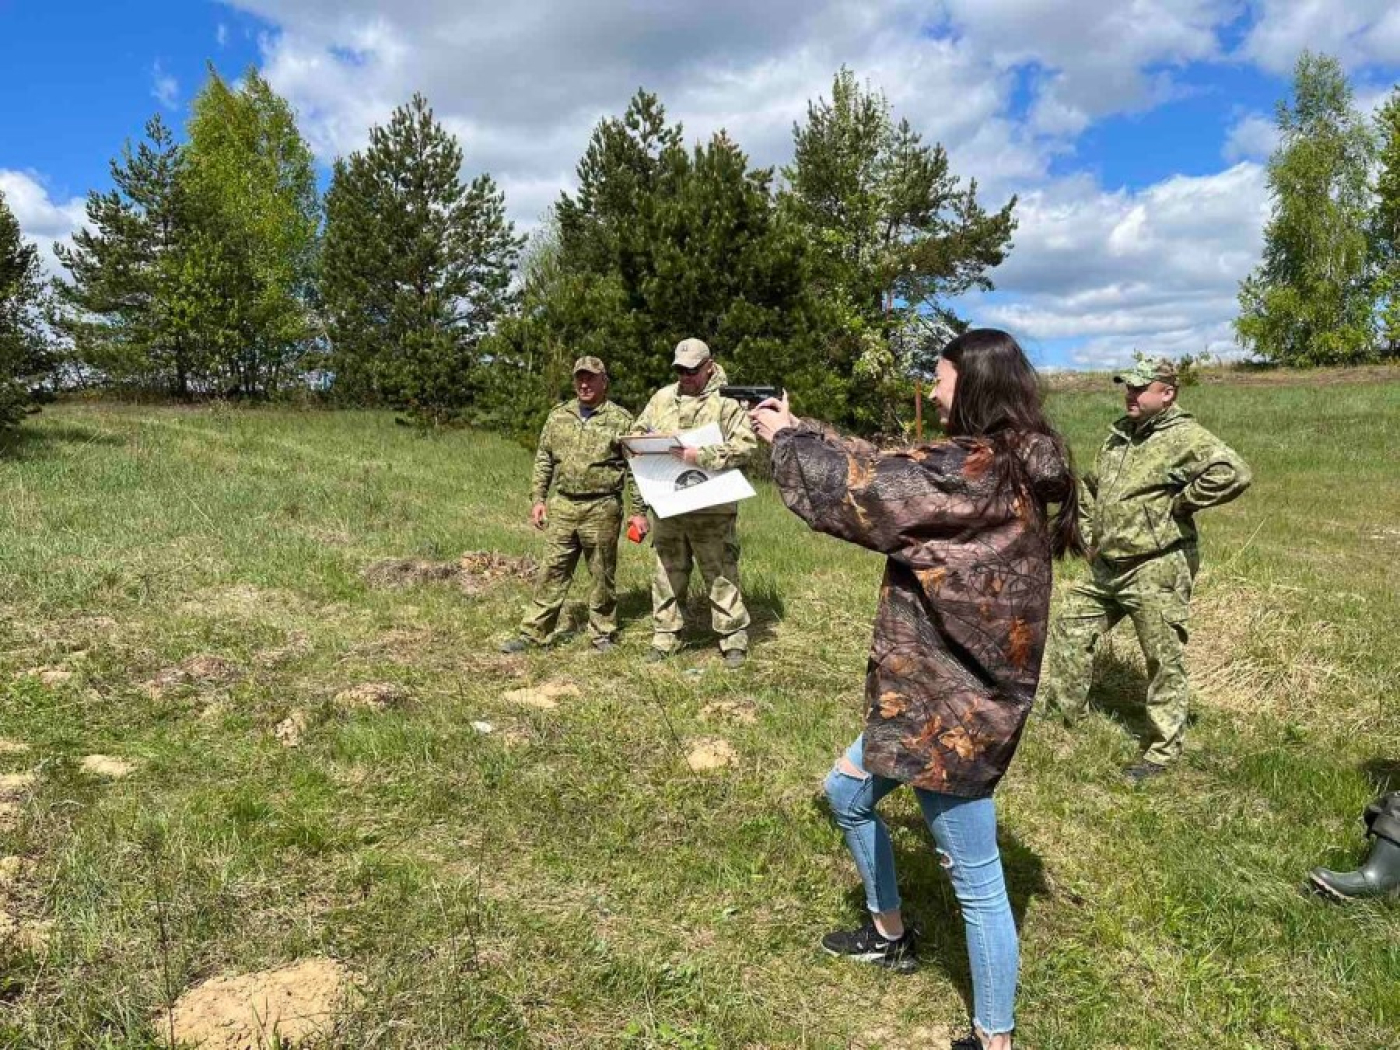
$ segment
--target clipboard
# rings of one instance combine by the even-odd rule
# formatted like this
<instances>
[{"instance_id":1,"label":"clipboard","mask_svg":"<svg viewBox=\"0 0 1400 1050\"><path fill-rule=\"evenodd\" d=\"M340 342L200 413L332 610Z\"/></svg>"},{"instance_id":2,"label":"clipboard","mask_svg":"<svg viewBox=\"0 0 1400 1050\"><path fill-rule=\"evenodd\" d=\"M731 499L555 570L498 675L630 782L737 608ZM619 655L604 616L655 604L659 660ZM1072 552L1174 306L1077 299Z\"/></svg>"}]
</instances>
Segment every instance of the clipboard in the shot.
<instances>
[{"instance_id":1,"label":"clipboard","mask_svg":"<svg viewBox=\"0 0 1400 1050\"><path fill-rule=\"evenodd\" d=\"M669 454L673 449L682 448L682 442L677 435L646 434L625 436L619 439L624 448L633 455L648 455Z\"/></svg>"}]
</instances>

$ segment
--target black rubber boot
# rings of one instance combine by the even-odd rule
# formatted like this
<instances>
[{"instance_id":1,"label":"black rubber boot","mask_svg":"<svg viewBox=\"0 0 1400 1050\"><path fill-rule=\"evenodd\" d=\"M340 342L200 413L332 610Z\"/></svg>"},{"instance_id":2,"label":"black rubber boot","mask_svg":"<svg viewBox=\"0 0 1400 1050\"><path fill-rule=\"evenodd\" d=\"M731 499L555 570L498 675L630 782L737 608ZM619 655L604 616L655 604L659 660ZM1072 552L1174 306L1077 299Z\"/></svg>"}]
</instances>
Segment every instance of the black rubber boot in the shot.
<instances>
[{"instance_id":1,"label":"black rubber boot","mask_svg":"<svg viewBox=\"0 0 1400 1050\"><path fill-rule=\"evenodd\" d=\"M1400 844L1378 835L1374 839L1369 855L1355 872L1340 873L1322 868L1314 869L1309 875L1310 882L1326 896L1343 901L1382 898L1400 898Z\"/></svg>"}]
</instances>

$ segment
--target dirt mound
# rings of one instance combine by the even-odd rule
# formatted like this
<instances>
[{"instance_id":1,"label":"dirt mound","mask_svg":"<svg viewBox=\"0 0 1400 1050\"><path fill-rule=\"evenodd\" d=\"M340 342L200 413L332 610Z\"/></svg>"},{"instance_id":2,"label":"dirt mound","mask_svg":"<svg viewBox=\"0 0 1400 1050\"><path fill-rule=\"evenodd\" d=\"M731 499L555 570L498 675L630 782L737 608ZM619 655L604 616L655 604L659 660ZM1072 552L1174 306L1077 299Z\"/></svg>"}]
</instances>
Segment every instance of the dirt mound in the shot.
<instances>
[{"instance_id":1,"label":"dirt mound","mask_svg":"<svg viewBox=\"0 0 1400 1050\"><path fill-rule=\"evenodd\" d=\"M509 691L501 695L502 699L510 703L542 710L553 710L559 707L559 699L569 699L581 697L582 693L576 684L568 682L549 682L535 687L530 687Z\"/></svg>"},{"instance_id":2,"label":"dirt mound","mask_svg":"<svg viewBox=\"0 0 1400 1050\"><path fill-rule=\"evenodd\" d=\"M0 857L0 894L2 894L15 884L32 874L33 862L24 857L16 856Z\"/></svg>"},{"instance_id":3,"label":"dirt mound","mask_svg":"<svg viewBox=\"0 0 1400 1050\"><path fill-rule=\"evenodd\" d=\"M31 677L36 678L43 684L47 686L60 685L75 676L73 671L63 668L46 666L32 668L20 673L19 677Z\"/></svg>"},{"instance_id":4,"label":"dirt mound","mask_svg":"<svg viewBox=\"0 0 1400 1050\"><path fill-rule=\"evenodd\" d=\"M530 558L516 557L488 551L465 552L457 562L419 559L382 559L372 563L363 572L363 577L370 586L383 589L397 589L426 583L452 581L466 593L474 594L505 579L531 580L535 572L535 562Z\"/></svg>"},{"instance_id":5,"label":"dirt mound","mask_svg":"<svg viewBox=\"0 0 1400 1050\"><path fill-rule=\"evenodd\" d=\"M302 740L303 735L309 724L309 717L305 711L294 711L274 728L274 736L282 746L290 748L298 747Z\"/></svg>"},{"instance_id":6,"label":"dirt mound","mask_svg":"<svg viewBox=\"0 0 1400 1050\"><path fill-rule=\"evenodd\" d=\"M339 963L326 959L310 959L263 972L213 978L190 990L175 1003L169 1020L176 1042L208 1050L261 1050L276 1038L282 1046L328 1039L333 1028L333 1011L348 987L348 972ZM157 1027L165 1030L165 1018L158 1018Z\"/></svg>"},{"instance_id":7,"label":"dirt mound","mask_svg":"<svg viewBox=\"0 0 1400 1050\"><path fill-rule=\"evenodd\" d=\"M37 779L37 775L31 771L11 774L0 774L0 797L8 797L12 798L22 794L34 785Z\"/></svg>"},{"instance_id":8,"label":"dirt mound","mask_svg":"<svg viewBox=\"0 0 1400 1050\"><path fill-rule=\"evenodd\" d=\"M725 721L745 725L754 725L757 721L757 714L753 704L748 701L737 701L719 700L706 704L700 711L701 716L709 720Z\"/></svg>"},{"instance_id":9,"label":"dirt mound","mask_svg":"<svg viewBox=\"0 0 1400 1050\"><path fill-rule=\"evenodd\" d=\"M403 687L393 683L371 682L358 685L335 694L334 701L335 705L342 710L348 712L367 710L379 712L402 703L408 698L408 692Z\"/></svg>"},{"instance_id":10,"label":"dirt mound","mask_svg":"<svg viewBox=\"0 0 1400 1050\"><path fill-rule=\"evenodd\" d=\"M696 772L709 772L735 765L738 759L737 753L728 741L718 738L701 738L691 742L691 749L686 756L686 760L691 769Z\"/></svg>"},{"instance_id":11,"label":"dirt mound","mask_svg":"<svg viewBox=\"0 0 1400 1050\"><path fill-rule=\"evenodd\" d=\"M468 594L504 580L533 581L537 568L535 561L528 557L516 557L489 551L470 551L463 554L459 560L459 583Z\"/></svg>"},{"instance_id":12,"label":"dirt mound","mask_svg":"<svg viewBox=\"0 0 1400 1050\"><path fill-rule=\"evenodd\" d=\"M134 771L134 765L120 758L99 754L91 754L82 758L80 765L82 769L90 774L111 779L122 779Z\"/></svg>"},{"instance_id":13,"label":"dirt mound","mask_svg":"<svg viewBox=\"0 0 1400 1050\"><path fill-rule=\"evenodd\" d=\"M460 570L454 562L437 562L420 559L381 559L370 564L363 572L363 577L370 586L383 589L397 589L425 583L452 580Z\"/></svg>"},{"instance_id":14,"label":"dirt mound","mask_svg":"<svg viewBox=\"0 0 1400 1050\"><path fill-rule=\"evenodd\" d=\"M167 690L184 685L208 686L228 683L240 677L242 672L234 663L221 657L208 654L198 654L187 659L179 664L161 671L144 685L146 690L152 697L158 698Z\"/></svg>"}]
</instances>

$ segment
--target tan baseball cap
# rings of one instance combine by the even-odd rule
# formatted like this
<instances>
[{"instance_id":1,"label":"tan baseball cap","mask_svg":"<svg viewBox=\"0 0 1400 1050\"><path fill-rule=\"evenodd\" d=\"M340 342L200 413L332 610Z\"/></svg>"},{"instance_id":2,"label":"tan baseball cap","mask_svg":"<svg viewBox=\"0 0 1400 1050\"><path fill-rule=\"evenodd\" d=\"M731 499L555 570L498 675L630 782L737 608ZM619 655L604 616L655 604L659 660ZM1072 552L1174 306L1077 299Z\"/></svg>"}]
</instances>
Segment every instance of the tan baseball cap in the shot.
<instances>
[{"instance_id":1,"label":"tan baseball cap","mask_svg":"<svg viewBox=\"0 0 1400 1050\"><path fill-rule=\"evenodd\" d=\"M581 372L586 372L606 376L607 372L604 364L598 357L589 355L581 357L575 361L571 374L575 375Z\"/></svg>"},{"instance_id":2,"label":"tan baseball cap","mask_svg":"<svg viewBox=\"0 0 1400 1050\"><path fill-rule=\"evenodd\" d=\"M701 339L691 337L683 340L676 345L673 364L689 368L695 368L711 357L710 349Z\"/></svg>"},{"instance_id":3,"label":"tan baseball cap","mask_svg":"<svg viewBox=\"0 0 1400 1050\"><path fill-rule=\"evenodd\" d=\"M1167 385L1174 386L1178 385L1178 374L1175 366L1167 357L1154 360L1141 360L1129 368L1119 372L1113 376L1114 383L1137 387L1147 387L1154 381L1159 381Z\"/></svg>"}]
</instances>

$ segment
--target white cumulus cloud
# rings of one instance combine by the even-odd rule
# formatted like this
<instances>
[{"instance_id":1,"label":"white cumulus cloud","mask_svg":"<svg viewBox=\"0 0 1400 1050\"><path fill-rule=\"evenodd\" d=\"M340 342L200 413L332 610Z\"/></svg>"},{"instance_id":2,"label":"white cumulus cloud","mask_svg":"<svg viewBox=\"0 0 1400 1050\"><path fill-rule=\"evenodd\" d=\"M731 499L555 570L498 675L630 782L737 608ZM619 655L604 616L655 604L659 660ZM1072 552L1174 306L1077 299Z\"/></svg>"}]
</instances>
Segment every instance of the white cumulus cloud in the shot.
<instances>
[{"instance_id":1,"label":"white cumulus cloud","mask_svg":"<svg viewBox=\"0 0 1400 1050\"><path fill-rule=\"evenodd\" d=\"M1254 6L1259 14L1241 47L1242 55L1274 73L1288 74L1299 56L1305 49L1334 55L1350 68L1372 65L1400 63L1400 6L1391 0L1257 0Z\"/></svg>"},{"instance_id":2,"label":"white cumulus cloud","mask_svg":"<svg viewBox=\"0 0 1400 1050\"><path fill-rule=\"evenodd\" d=\"M999 296L970 302L974 321L1006 328L1030 341L1085 339L1073 355L1076 364L1092 366L1122 363L1138 348L1150 354L1235 353L1230 326L1239 281L1257 264L1269 203L1263 168L1245 161L1217 174L1197 177L1175 176L1137 191L1105 191L1087 178L1065 179L1024 196L1014 252L996 274Z\"/></svg>"},{"instance_id":3,"label":"white cumulus cloud","mask_svg":"<svg viewBox=\"0 0 1400 1050\"><path fill-rule=\"evenodd\" d=\"M85 199L77 196L66 201L54 201L37 175L31 172L0 169L0 192L19 223L24 239L38 247L41 262L49 275L56 275L62 270L52 252L54 241L70 245L72 235L86 224Z\"/></svg>"}]
</instances>

